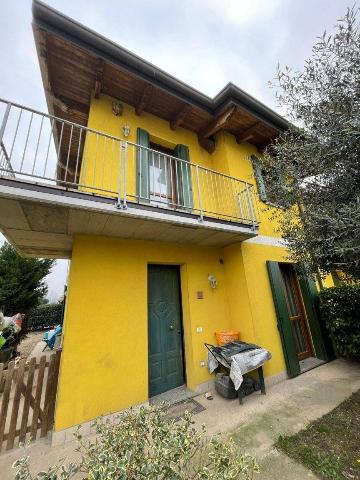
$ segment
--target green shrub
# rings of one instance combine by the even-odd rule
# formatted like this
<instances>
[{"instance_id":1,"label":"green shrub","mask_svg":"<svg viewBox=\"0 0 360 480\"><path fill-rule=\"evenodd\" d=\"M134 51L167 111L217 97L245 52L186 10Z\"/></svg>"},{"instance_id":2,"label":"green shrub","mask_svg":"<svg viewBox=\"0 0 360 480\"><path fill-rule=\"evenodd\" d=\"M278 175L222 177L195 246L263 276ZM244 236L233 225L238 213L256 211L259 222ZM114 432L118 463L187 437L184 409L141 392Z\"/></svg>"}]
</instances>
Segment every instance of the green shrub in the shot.
<instances>
[{"instance_id":1,"label":"green shrub","mask_svg":"<svg viewBox=\"0 0 360 480\"><path fill-rule=\"evenodd\" d=\"M64 302L60 302L55 304L44 304L40 305L31 311L27 316L27 330L41 330L52 327L59 324L62 325L63 323L64 309Z\"/></svg>"},{"instance_id":2,"label":"green shrub","mask_svg":"<svg viewBox=\"0 0 360 480\"><path fill-rule=\"evenodd\" d=\"M322 290L320 293L320 306L321 318L325 323L333 339L336 349L340 355L349 358L360 360L360 284L342 284L342 285Z\"/></svg>"},{"instance_id":3,"label":"green shrub","mask_svg":"<svg viewBox=\"0 0 360 480\"><path fill-rule=\"evenodd\" d=\"M97 435L96 440L84 440L78 430L75 436L78 440L81 459L78 464L52 466L47 472L39 472L36 476L32 476L29 470L29 458L25 457L14 463L16 480L40 479L45 480L68 480L80 472L83 478L90 480L137 480L141 479L154 480L197 480L208 479L227 480L236 479L251 480L258 467L254 458L240 452L238 446L231 440L222 441L219 436L210 439L205 436L205 428L198 430L194 428L191 414L186 412L179 421L169 418L163 405L126 410L113 421L96 421L92 427Z\"/></svg>"}]
</instances>

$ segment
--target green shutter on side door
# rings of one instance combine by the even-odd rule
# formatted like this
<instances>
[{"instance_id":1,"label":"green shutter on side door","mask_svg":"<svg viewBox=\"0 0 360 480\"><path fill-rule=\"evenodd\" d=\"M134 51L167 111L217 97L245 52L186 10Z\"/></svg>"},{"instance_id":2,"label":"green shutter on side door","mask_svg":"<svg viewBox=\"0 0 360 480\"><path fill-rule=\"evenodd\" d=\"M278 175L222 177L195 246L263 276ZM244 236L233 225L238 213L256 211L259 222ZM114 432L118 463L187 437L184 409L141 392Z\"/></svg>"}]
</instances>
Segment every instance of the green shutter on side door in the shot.
<instances>
[{"instance_id":1,"label":"green shutter on side door","mask_svg":"<svg viewBox=\"0 0 360 480\"><path fill-rule=\"evenodd\" d=\"M318 295L316 285L313 279L310 277L299 276L298 278L305 307L309 326L315 352L317 358L327 361L328 357L327 349L323 340L323 333L319 321L317 309ZM330 341L329 350L329 354L332 347Z\"/></svg>"},{"instance_id":2,"label":"green shutter on side door","mask_svg":"<svg viewBox=\"0 0 360 480\"><path fill-rule=\"evenodd\" d=\"M150 198L149 171L149 154L148 150L137 148L137 192L139 201L145 202L149 202ZM137 132L137 144L141 146L149 148L150 144L150 140L148 132L138 127Z\"/></svg>"},{"instance_id":3,"label":"green shutter on side door","mask_svg":"<svg viewBox=\"0 0 360 480\"><path fill-rule=\"evenodd\" d=\"M193 208L193 193L192 189L191 168L190 164L185 163L190 161L189 149L188 146L179 144L180 145L176 145L174 152L175 156L176 157L186 161L184 162L177 162L178 191L178 203L182 206L191 209Z\"/></svg>"},{"instance_id":4,"label":"green shutter on side door","mask_svg":"<svg viewBox=\"0 0 360 480\"><path fill-rule=\"evenodd\" d=\"M252 155L251 158L255 175L258 193L260 198L263 202L266 202L267 200L266 187L261 168L259 161L256 156Z\"/></svg>"},{"instance_id":5,"label":"green shutter on side door","mask_svg":"<svg viewBox=\"0 0 360 480\"><path fill-rule=\"evenodd\" d=\"M285 295L283 290L281 274L278 262L271 261L267 261L267 265L274 302L277 318L277 323L283 347L284 356L288 374L291 378L300 374L300 365L297 356L296 349L287 308Z\"/></svg>"}]
</instances>

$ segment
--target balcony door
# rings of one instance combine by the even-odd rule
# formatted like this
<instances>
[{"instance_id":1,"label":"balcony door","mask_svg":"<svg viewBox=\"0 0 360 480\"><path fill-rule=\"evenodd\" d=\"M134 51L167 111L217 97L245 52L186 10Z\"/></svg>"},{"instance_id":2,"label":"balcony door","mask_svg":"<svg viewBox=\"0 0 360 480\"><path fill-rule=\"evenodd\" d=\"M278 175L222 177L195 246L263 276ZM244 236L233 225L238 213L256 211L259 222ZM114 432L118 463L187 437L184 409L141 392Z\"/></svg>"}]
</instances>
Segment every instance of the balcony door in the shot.
<instances>
[{"instance_id":1,"label":"balcony door","mask_svg":"<svg viewBox=\"0 0 360 480\"><path fill-rule=\"evenodd\" d=\"M150 203L157 204L163 204L171 206L176 206L178 202L177 200L178 196L177 167L177 162L174 158L174 151L157 144L150 143L151 150L149 154L149 177Z\"/></svg>"},{"instance_id":2,"label":"balcony door","mask_svg":"<svg viewBox=\"0 0 360 480\"><path fill-rule=\"evenodd\" d=\"M142 129L137 128L137 193L138 201L142 203L150 203L165 208L192 210L193 206L193 198L192 175L189 154L189 148L185 145L177 144L173 150L156 143L151 142L149 133Z\"/></svg>"}]
</instances>

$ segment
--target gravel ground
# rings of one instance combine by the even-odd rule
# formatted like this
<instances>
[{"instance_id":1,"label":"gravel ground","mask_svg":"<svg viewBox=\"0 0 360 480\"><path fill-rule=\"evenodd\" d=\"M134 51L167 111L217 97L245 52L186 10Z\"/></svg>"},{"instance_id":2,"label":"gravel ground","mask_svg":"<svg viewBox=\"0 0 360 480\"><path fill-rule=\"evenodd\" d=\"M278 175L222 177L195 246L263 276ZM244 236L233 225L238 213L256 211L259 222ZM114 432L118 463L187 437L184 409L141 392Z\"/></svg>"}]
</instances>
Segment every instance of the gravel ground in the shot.
<instances>
[{"instance_id":1,"label":"gravel ground","mask_svg":"<svg viewBox=\"0 0 360 480\"><path fill-rule=\"evenodd\" d=\"M27 358L30 354L37 343L42 340L44 334L45 333L41 331L39 332L29 332L26 336L20 343L17 349L21 356L25 358Z\"/></svg>"}]
</instances>

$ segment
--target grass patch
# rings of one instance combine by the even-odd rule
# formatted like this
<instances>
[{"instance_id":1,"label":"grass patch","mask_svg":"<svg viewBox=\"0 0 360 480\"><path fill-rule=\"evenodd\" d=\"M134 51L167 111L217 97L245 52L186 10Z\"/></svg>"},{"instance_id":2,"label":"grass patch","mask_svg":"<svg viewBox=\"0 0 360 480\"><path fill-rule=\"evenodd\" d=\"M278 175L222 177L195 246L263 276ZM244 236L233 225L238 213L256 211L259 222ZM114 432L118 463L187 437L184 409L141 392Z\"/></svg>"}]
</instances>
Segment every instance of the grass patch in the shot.
<instances>
[{"instance_id":1,"label":"grass patch","mask_svg":"<svg viewBox=\"0 0 360 480\"><path fill-rule=\"evenodd\" d=\"M360 480L360 390L359 390L333 410L319 419L313 422L305 429L294 435L288 436L281 435L276 442L275 446L297 461L303 464L324 480Z\"/></svg>"}]
</instances>

